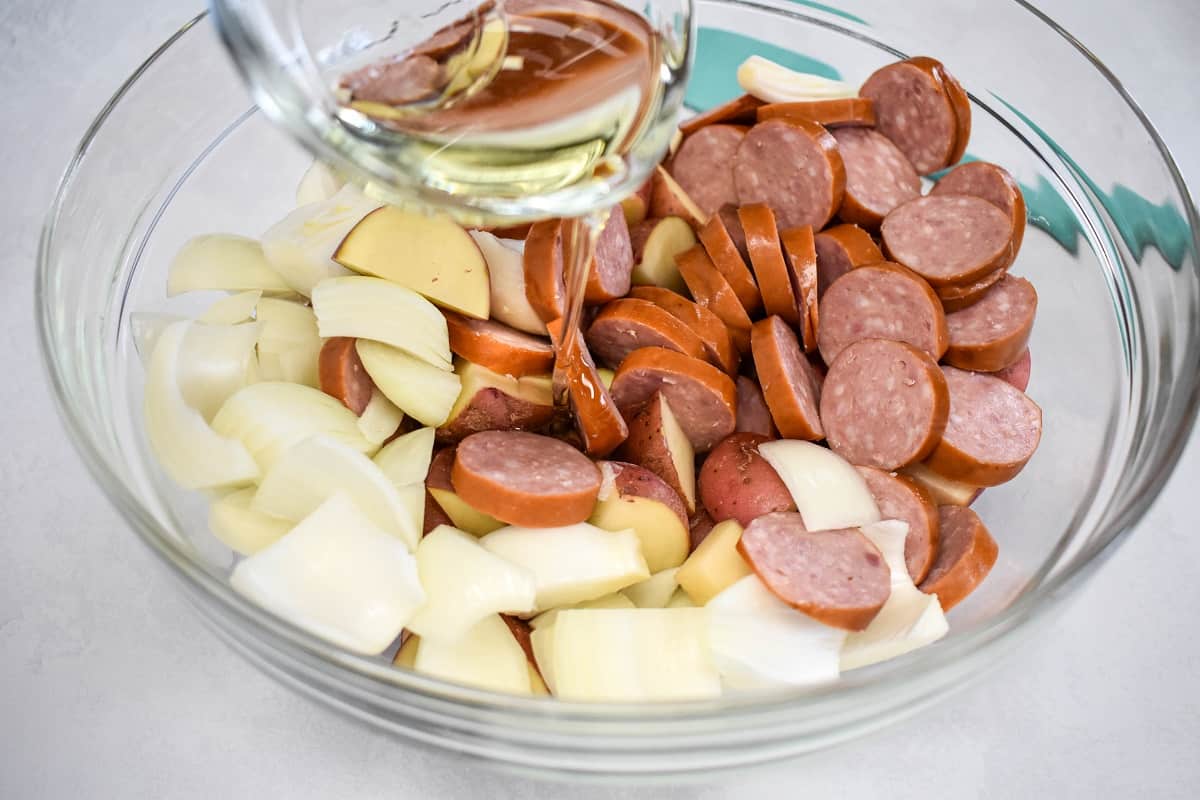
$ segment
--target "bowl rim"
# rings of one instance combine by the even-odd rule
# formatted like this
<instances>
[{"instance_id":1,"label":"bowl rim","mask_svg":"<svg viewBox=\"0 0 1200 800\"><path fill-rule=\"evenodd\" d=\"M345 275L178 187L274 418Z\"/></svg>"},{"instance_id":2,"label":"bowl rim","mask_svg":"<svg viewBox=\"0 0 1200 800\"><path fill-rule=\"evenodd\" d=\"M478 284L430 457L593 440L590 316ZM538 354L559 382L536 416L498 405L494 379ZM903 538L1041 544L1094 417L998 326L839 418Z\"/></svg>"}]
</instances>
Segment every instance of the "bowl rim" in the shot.
<instances>
[{"instance_id":1,"label":"bowl rim","mask_svg":"<svg viewBox=\"0 0 1200 800\"><path fill-rule=\"evenodd\" d=\"M1071 593L1065 591L1091 575L1124 541L1160 494L1189 439L1200 405L1200 372L1189 377L1186 391L1175 390L1181 401L1177 429L1148 472L1138 476L1145 489L1129 499L1117 513L1097 526L1096 538L1059 570L996 614L968 630L900 658L846 674L828 686L708 700L654 704L590 704L546 698L512 696L442 681L343 650L254 606L187 553L115 474L91 429L73 407L64 366L58 359L48 289L57 224L74 178L90 146L114 111L137 83L175 43L210 15L207 10L189 20L149 55L118 88L89 125L61 177L42 228L37 255L34 296L41 360L53 390L56 408L82 461L109 499L142 540L190 588L217 602L222 610L253 625L258 633L271 634L274 646L293 649L291 655L313 657L350 685L365 678L380 699L413 697L501 716L506 723L573 722L594 726L583 733L595 733L595 725L656 722L680 724L742 716L819 711L830 704L863 700L908 682L915 676L940 672L970 656L981 663L1009 633L1041 618ZM1153 142L1182 202L1191 233L1192 271L1200 273L1194 254L1200 253L1200 213L1172 155L1151 121L1108 67L1074 37L1027 0L1012 0L1054 31L1090 62L1132 111ZM748 0L733 2L783 14L786 10ZM632 730L653 733L657 728L638 727Z\"/></svg>"}]
</instances>

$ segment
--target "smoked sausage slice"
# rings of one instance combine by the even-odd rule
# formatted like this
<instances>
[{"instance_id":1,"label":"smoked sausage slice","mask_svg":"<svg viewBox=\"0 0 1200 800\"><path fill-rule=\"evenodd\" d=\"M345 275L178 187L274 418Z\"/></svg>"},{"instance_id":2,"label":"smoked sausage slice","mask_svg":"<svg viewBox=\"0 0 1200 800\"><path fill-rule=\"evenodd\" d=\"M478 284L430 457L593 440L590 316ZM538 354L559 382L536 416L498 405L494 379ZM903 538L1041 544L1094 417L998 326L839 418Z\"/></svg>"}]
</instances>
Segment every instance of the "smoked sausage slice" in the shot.
<instances>
[{"instance_id":1,"label":"smoked sausage slice","mask_svg":"<svg viewBox=\"0 0 1200 800\"><path fill-rule=\"evenodd\" d=\"M772 103L761 106L757 111L757 118L760 122L774 118L799 118L818 123L828 128L851 126L861 126L872 127L877 123L872 101L867 98L856 97L824 100Z\"/></svg>"},{"instance_id":2,"label":"smoked sausage slice","mask_svg":"<svg viewBox=\"0 0 1200 800\"><path fill-rule=\"evenodd\" d=\"M885 66L873 73L860 88L859 95L874 102L877 130L897 145L920 174L929 174L952 164L959 143L959 122L958 115L939 75L921 65L904 61Z\"/></svg>"},{"instance_id":3,"label":"smoked sausage slice","mask_svg":"<svg viewBox=\"0 0 1200 800\"><path fill-rule=\"evenodd\" d=\"M762 515L780 511L796 511L796 506L790 492L773 468L758 452L757 446L771 438L751 433L736 433L721 441L709 454L701 468L698 479L699 496L704 508L715 522L733 519L744 527Z\"/></svg>"},{"instance_id":4,"label":"smoked sausage slice","mask_svg":"<svg viewBox=\"0 0 1200 800\"><path fill-rule=\"evenodd\" d=\"M554 350L550 343L544 339L514 329L494 321L469 318L451 311L442 310L447 322L451 352L469 361L481 365L494 372L518 377L549 374L553 368Z\"/></svg>"},{"instance_id":5,"label":"smoked sausage slice","mask_svg":"<svg viewBox=\"0 0 1200 800\"><path fill-rule=\"evenodd\" d=\"M370 401L375 384L363 366L356 349L356 339L352 337L334 337L325 341L320 351L318 362L318 375L321 390L342 402L344 406L360 416Z\"/></svg>"},{"instance_id":6,"label":"smoked sausage slice","mask_svg":"<svg viewBox=\"0 0 1200 800\"><path fill-rule=\"evenodd\" d=\"M972 128L972 117L969 97L960 83L946 68L942 62L926 56L919 56L908 59L910 63L922 69L939 80L955 113L956 123L956 141L947 166L957 164L966 152Z\"/></svg>"},{"instance_id":7,"label":"smoked sausage slice","mask_svg":"<svg viewBox=\"0 0 1200 800\"><path fill-rule=\"evenodd\" d=\"M782 229L810 225L817 229L824 227L841 205L846 179L845 169L834 138L821 126L808 120L776 118L754 125L739 147L734 163L734 174L739 203L743 205L762 203L772 207Z\"/></svg>"},{"instance_id":8,"label":"smoked sausage slice","mask_svg":"<svg viewBox=\"0 0 1200 800\"><path fill-rule=\"evenodd\" d=\"M884 261L883 255L878 246L868 233L856 225L850 224L840 224L815 234L815 243L818 272L818 297L823 297L826 291L835 280L852 269L865 265Z\"/></svg>"},{"instance_id":9,"label":"smoked sausage slice","mask_svg":"<svg viewBox=\"0 0 1200 800\"><path fill-rule=\"evenodd\" d=\"M936 194L912 200L894 209L882 222L881 231L885 252L891 259L911 269L933 285L970 283L1012 263L1013 227L1011 218L994 205L983 199L968 195Z\"/></svg>"},{"instance_id":10,"label":"smoked sausage slice","mask_svg":"<svg viewBox=\"0 0 1200 800\"><path fill-rule=\"evenodd\" d=\"M752 333L752 349L755 367L771 417L783 437L816 441L825 437L819 410L821 387L820 378L801 350L794 333L779 317L773 316L755 323Z\"/></svg>"},{"instance_id":11,"label":"smoked sausage slice","mask_svg":"<svg viewBox=\"0 0 1200 800\"><path fill-rule=\"evenodd\" d=\"M949 284L936 287L935 291L942 303L943 309L949 314L969 307L977 302L1006 275L1007 269L999 269L973 282L962 284Z\"/></svg>"},{"instance_id":12,"label":"smoked sausage slice","mask_svg":"<svg viewBox=\"0 0 1200 800\"><path fill-rule=\"evenodd\" d=\"M575 335L570 336L564 354L559 357L565 359L560 372L565 382L565 389L575 425L584 450L591 456L600 457L608 455L627 438L629 431L626 421L613 402L610 393L601 379L582 335L578 330ZM562 320L549 324L552 338L557 338L561 332Z\"/></svg>"},{"instance_id":13,"label":"smoked sausage slice","mask_svg":"<svg viewBox=\"0 0 1200 800\"><path fill-rule=\"evenodd\" d=\"M746 352L749 348L751 322L749 316L726 279L716 268L702 246L698 245L674 257L677 267L696 303L712 312L725 324L739 352Z\"/></svg>"},{"instance_id":14,"label":"smoked sausage slice","mask_svg":"<svg viewBox=\"0 0 1200 800\"><path fill-rule=\"evenodd\" d=\"M858 471L865 480L883 519L901 520L909 525L905 543L905 559L909 575L915 584L919 584L928 573L936 555L939 538L939 523L938 510L931 494L913 479L871 467L857 467Z\"/></svg>"},{"instance_id":15,"label":"smoked sausage slice","mask_svg":"<svg viewBox=\"0 0 1200 800\"><path fill-rule=\"evenodd\" d=\"M1023 278L1005 275L974 304L946 316L950 344L943 358L946 363L962 369L986 372L996 372L1015 363L1025 350L1033 327L1037 306L1037 294L1032 284Z\"/></svg>"},{"instance_id":16,"label":"smoked sausage slice","mask_svg":"<svg viewBox=\"0 0 1200 800\"><path fill-rule=\"evenodd\" d=\"M626 295L631 285L634 257L629 228L622 210L618 207L611 210L608 218L597 239L585 289L585 302L590 305L600 305Z\"/></svg>"},{"instance_id":17,"label":"smoked sausage slice","mask_svg":"<svg viewBox=\"0 0 1200 800\"><path fill-rule=\"evenodd\" d=\"M526 237L523 257L526 296L530 305L543 321L547 323L564 317L566 307L563 256L563 241L562 220L555 219L536 222L532 225Z\"/></svg>"},{"instance_id":18,"label":"smoked sausage slice","mask_svg":"<svg viewBox=\"0 0 1200 800\"><path fill-rule=\"evenodd\" d=\"M778 432L774 425L770 412L758 382L752 378L740 374L736 381L737 402L736 423L736 431L754 433L771 438L777 438Z\"/></svg>"},{"instance_id":19,"label":"smoked sausage slice","mask_svg":"<svg viewBox=\"0 0 1200 800\"><path fill-rule=\"evenodd\" d=\"M679 126L680 131L685 137L707 126L727 122L752 123L755 119L756 110L765 103L752 95L746 94L682 122Z\"/></svg>"},{"instance_id":20,"label":"smoked sausage slice","mask_svg":"<svg viewBox=\"0 0 1200 800\"><path fill-rule=\"evenodd\" d=\"M749 315L754 315L762 310L763 303L758 286L730 233L725 220L720 214L714 214L698 233L699 238L715 267L726 279Z\"/></svg>"},{"instance_id":21,"label":"smoked sausage slice","mask_svg":"<svg viewBox=\"0 0 1200 800\"><path fill-rule=\"evenodd\" d=\"M919 585L920 590L928 594L936 594L944 611L948 611L968 596L984 580L998 559L998 545L977 514L969 508L961 506L942 506L938 509L940 532L940 539L937 557L928 574Z\"/></svg>"},{"instance_id":22,"label":"smoked sausage slice","mask_svg":"<svg viewBox=\"0 0 1200 800\"><path fill-rule=\"evenodd\" d=\"M1000 166L988 162L976 161L957 166L938 181L930 194L961 194L979 197L995 205L1008 215L1013 223L1012 250L1014 260L1022 245L1027 219L1026 206L1020 189L1010 173Z\"/></svg>"},{"instance_id":23,"label":"smoked sausage slice","mask_svg":"<svg viewBox=\"0 0 1200 800\"><path fill-rule=\"evenodd\" d=\"M761 294L766 314L779 316L790 325L799 326L803 323L787 264L784 259L775 216L770 207L764 204L758 203L739 208L738 215L745 233L750 257Z\"/></svg>"},{"instance_id":24,"label":"smoked sausage slice","mask_svg":"<svg viewBox=\"0 0 1200 800\"><path fill-rule=\"evenodd\" d=\"M1031 374L1031 358L1030 351L1027 346L1023 352L1012 365L994 373L995 377L1005 381L1024 393L1028 386Z\"/></svg>"},{"instance_id":25,"label":"smoked sausage slice","mask_svg":"<svg viewBox=\"0 0 1200 800\"><path fill-rule=\"evenodd\" d=\"M737 196L733 174L733 161L738 148L746 135L747 127L731 125L709 125L686 137L670 163L670 172L677 182L702 211L711 215L727 203L737 203Z\"/></svg>"},{"instance_id":26,"label":"smoked sausage slice","mask_svg":"<svg viewBox=\"0 0 1200 800\"><path fill-rule=\"evenodd\" d=\"M692 329L703 343L707 360L731 375L736 373L739 362L739 355L727 327L713 312L668 289L650 286L637 286L630 290L629 297L646 300L655 304Z\"/></svg>"},{"instance_id":27,"label":"smoked sausage slice","mask_svg":"<svg viewBox=\"0 0 1200 800\"><path fill-rule=\"evenodd\" d=\"M810 225L783 231L780 235L791 281L801 317L800 336L805 352L814 352L817 348L817 334L819 326L818 287L819 282L814 234Z\"/></svg>"},{"instance_id":28,"label":"smoked sausage slice","mask_svg":"<svg viewBox=\"0 0 1200 800\"><path fill-rule=\"evenodd\" d=\"M841 220L875 230L889 212L898 206L921 195L921 179L903 152L888 138L875 130L863 128L847 128L833 131L846 171L845 193L837 215Z\"/></svg>"},{"instance_id":29,"label":"smoked sausage slice","mask_svg":"<svg viewBox=\"0 0 1200 800\"><path fill-rule=\"evenodd\" d=\"M586 341L590 350L601 362L614 368L618 367L629 353L639 348L649 346L664 347L698 358L706 357L704 346L698 335L685 324L662 308L649 301L636 298L623 298L604 305L587 330Z\"/></svg>"}]
</instances>

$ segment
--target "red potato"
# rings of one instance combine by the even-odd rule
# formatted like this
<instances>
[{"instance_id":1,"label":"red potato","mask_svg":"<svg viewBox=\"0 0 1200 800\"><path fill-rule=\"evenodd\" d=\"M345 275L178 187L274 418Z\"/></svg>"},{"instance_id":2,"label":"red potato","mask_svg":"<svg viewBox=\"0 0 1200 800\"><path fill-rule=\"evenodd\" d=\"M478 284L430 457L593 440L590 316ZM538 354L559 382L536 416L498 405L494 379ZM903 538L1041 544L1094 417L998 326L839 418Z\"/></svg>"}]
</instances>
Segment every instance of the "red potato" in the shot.
<instances>
[{"instance_id":1,"label":"red potato","mask_svg":"<svg viewBox=\"0 0 1200 800\"><path fill-rule=\"evenodd\" d=\"M327 394L341 401L344 406L360 416L370 401L375 384L365 370L356 350L356 339L351 337L335 337L326 340L321 349L318 364L320 388Z\"/></svg>"},{"instance_id":2,"label":"red potato","mask_svg":"<svg viewBox=\"0 0 1200 800\"><path fill-rule=\"evenodd\" d=\"M725 439L713 449L701 467L698 482L700 500L714 523L733 518L744 527L761 515L778 511L795 511L796 507L789 490L769 463L758 454L758 444L771 440L767 436L750 433L735 433Z\"/></svg>"},{"instance_id":3,"label":"red potato","mask_svg":"<svg viewBox=\"0 0 1200 800\"><path fill-rule=\"evenodd\" d=\"M651 217L681 217L695 230L699 230L709 217L692 199L666 170L660 166L655 171L649 211Z\"/></svg>"},{"instance_id":4,"label":"red potato","mask_svg":"<svg viewBox=\"0 0 1200 800\"><path fill-rule=\"evenodd\" d=\"M616 455L624 460L645 467L657 475L683 499L689 512L696 511L695 453L690 441L678 423L667 399L662 393L658 393L643 409L630 420L628 437Z\"/></svg>"},{"instance_id":5,"label":"red potato","mask_svg":"<svg viewBox=\"0 0 1200 800\"><path fill-rule=\"evenodd\" d=\"M664 480L645 467L622 462L599 461L602 482L596 505L589 519L589 523L606 530L616 531L632 529L638 537L650 574L682 565L690 549L688 517L682 499Z\"/></svg>"},{"instance_id":6,"label":"red potato","mask_svg":"<svg viewBox=\"0 0 1200 800\"><path fill-rule=\"evenodd\" d=\"M426 491L426 520L424 533L428 533L438 524L445 523L476 536L481 536L503 527L504 523L476 509L460 498L455 491L451 482L451 470L455 455L455 446L451 445L436 452L431 460L425 481ZM431 507L436 511L431 518L429 511Z\"/></svg>"},{"instance_id":7,"label":"red potato","mask_svg":"<svg viewBox=\"0 0 1200 800\"><path fill-rule=\"evenodd\" d=\"M454 526L453 521L442 508L430 492L426 489L422 534L427 534L441 525Z\"/></svg>"},{"instance_id":8,"label":"red potato","mask_svg":"<svg viewBox=\"0 0 1200 800\"><path fill-rule=\"evenodd\" d=\"M677 217L647 219L630 229L630 233L635 265L633 269L631 281L635 288L643 286L659 287L683 294L687 289L675 263L675 257L697 244L696 234L684 219Z\"/></svg>"},{"instance_id":9,"label":"red potato","mask_svg":"<svg viewBox=\"0 0 1200 800\"><path fill-rule=\"evenodd\" d=\"M460 361L456 367L462 386L458 399L452 408L446 422L438 428L437 437L443 441L458 441L474 433L489 430L541 430L554 419L554 409L549 376L529 376L518 378L500 374L473 363Z\"/></svg>"},{"instance_id":10,"label":"red potato","mask_svg":"<svg viewBox=\"0 0 1200 800\"><path fill-rule=\"evenodd\" d=\"M717 524L708 513L701 507L690 517L689 524L690 548L693 553L697 549Z\"/></svg>"}]
</instances>

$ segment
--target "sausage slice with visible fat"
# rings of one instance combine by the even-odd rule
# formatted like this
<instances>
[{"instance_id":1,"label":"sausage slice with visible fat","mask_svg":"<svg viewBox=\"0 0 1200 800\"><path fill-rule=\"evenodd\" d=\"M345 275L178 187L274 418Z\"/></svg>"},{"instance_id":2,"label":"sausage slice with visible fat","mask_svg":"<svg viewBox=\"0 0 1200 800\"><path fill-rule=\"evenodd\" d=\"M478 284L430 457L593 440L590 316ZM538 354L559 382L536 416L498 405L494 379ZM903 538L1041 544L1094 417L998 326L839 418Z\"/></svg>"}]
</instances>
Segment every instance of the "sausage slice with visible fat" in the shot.
<instances>
[{"instance_id":1,"label":"sausage slice with visible fat","mask_svg":"<svg viewBox=\"0 0 1200 800\"><path fill-rule=\"evenodd\" d=\"M1015 363L1025 350L1032 331L1037 308L1037 294L1032 284L1023 278L1006 275L986 292L978 301L965 309L948 314L946 319L949 336L949 345L943 360L953 366L963 369L986 372L997 372Z\"/></svg>"},{"instance_id":2,"label":"sausage slice with visible fat","mask_svg":"<svg viewBox=\"0 0 1200 800\"><path fill-rule=\"evenodd\" d=\"M875 130L863 128L847 128L833 131L846 171L845 193L837 216L842 220L871 229L877 229L885 216L896 207L921 195L921 179L903 152L888 138Z\"/></svg>"},{"instance_id":3,"label":"sausage slice with visible fat","mask_svg":"<svg viewBox=\"0 0 1200 800\"><path fill-rule=\"evenodd\" d=\"M928 594L936 594L944 611L948 611L968 596L986 577L998 559L998 545L977 514L969 508L961 506L942 506L938 509L940 538L937 556L928 574L919 585L920 590Z\"/></svg>"},{"instance_id":4,"label":"sausage slice with visible fat","mask_svg":"<svg viewBox=\"0 0 1200 800\"><path fill-rule=\"evenodd\" d=\"M586 333L586 341L591 352L603 363L616 369L630 352L646 346L664 347L698 358L706 356L704 346L698 335L680 320L650 301L636 298L622 298L605 305L594 318Z\"/></svg>"},{"instance_id":5,"label":"sausage slice with visible fat","mask_svg":"<svg viewBox=\"0 0 1200 800\"><path fill-rule=\"evenodd\" d=\"M670 172L677 182L702 211L711 215L727 203L737 203L737 195L733 174L733 160L739 146L746 135L747 127L721 124L707 126L686 137L670 163Z\"/></svg>"},{"instance_id":6,"label":"sausage slice with visible fat","mask_svg":"<svg viewBox=\"0 0 1200 800\"><path fill-rule=\"evenodd\" d=\"M625 419L613 402L610 394L601 379L581 332L577 331L565 344L558 358L563 359L559 373L565 381L565 388L576 430L586 452L595 457L605 457L624 442L629 432ZM557 339L561 332L562 320L550 323L551 337Z\"/></svg>"},{"instance_id":7,"label":"sausage slice with visible fat","mask_svg":"<svg viewBox=\"0 0 1200 800\"><path fill-rule=\"evenodd\" d=\"M859 95L873 101L876 115L876 128L900 149L920 174L929 174L952 164L959 143L959 120L957 112L939 75L920 64L904 61L885 66L873 73L860 88Z\"/></svg>"},{"instance_id":8,"label":"sausage slice with visible fat","mask_svg":"<svg viewBox=\"0 0 1200 800\"><path fill-rule=\"evenodd\" d=\"M754 125L739 147L734 164L734 172L739 204L744 205L763 203L773 208L782 229L810 225L817 229L824 227L841 205L846 179L845 169L834 138L821 125L802 119L774 119Z\"/></svg>"},{"instance_id":9,"label":"sausage slice with visible fat","mask_svg":"<svg viewBox=\"0 0 1200 800\"><path fill-rule=\"evenodd\" d=\"M553 348L547 340L514 329L494 321L469 318L451 311L442 310L447 322L450 348L453 353L471 362L481 365L494 372L516 377L549 374L553 368L554 354Z\"/></svg>"},{"instance_id":10,"label":"sausage slice with visible fat","mask_svg":"<svg viewBox=\"0 0 1200 800\"><path fill-rule=\"evenodd\" d=\"M732 375L736 373L739 363L739 355L726 325L711 311L668 289L650 286L638 286L631 289L628 297L646 300L655 304L689 327L700 339L703 344L707 360L727 373Z\"/></svg>"},{"instance_id":11,"label":"sausage slice with visible fat","mask_svg":"<svg viewBox=\"0 0 1200 800\"><path fill-rule=\"evenodd\" d=\"M749 348L751 320L729 283L716 267L700 244L677 255L674 260L695 302L715 314L726 326L739 352L746 352Z\"/></svg>"},{"instance_id":12,"label":"sausage slice with visible fat","mask_svg":"<svg viewBox=\"0 0 1200 800\"><path fill-rule=\"evenodd\" d=\"M788 323L795 326L803 324L787 263L784 258L775 215L769 206L759 203L741 207L737 212L745 233L751 261L761 294L766 315L779 315Z\"/></svg>"},{"instance_id":13,"label":"sausage slice with visible fat","mask_svg":"<svg viewBox=\"0 0 1200 800\"><path fill-rule=\"evenodd\" d=\"M1011 218L994 205L981 198L968 195L938 194L924 196L901 205L888 214L880 228L885 251L890 258L914 271L934 286L970 283L1012 263L1013 227Z\"/></svg>"},{"instance_id":14,"label":"sausage slice with visible fat","mask_svg":"<svg viewBox=\"0 0 1200 800\"><path fill-rule=\"evenodd\" d=\"M825 437L819 410L821 387L820 378L801 350L795 334L779 317L773 316L755 323L752 333L752 349L755 367L771 417L784 438L817 441Z\"/></svg>"},{"instance_id":15,"label":"sausage slice with visible fat","mask_svg":"<svg viewBox=\"0 0 1200 800\"><path fill-rule=\"evenodd\" d=\"M818 272L818 297L822 297L835 280L852 269L865 265L884 261L884 256L878 246L868 233L857 225L849 224L840 224L815 234L815 243Z\"/></svg>"},{"instance_id":16,"label":"sausage slice with visible fat","mask_svg":"<svg viewBox=\"0 0 1200 800\"><path fill-rule=\"evenodd\" d=\"M771 438L776 438L778 434L761 388L755 379L740 374L736 381L737 402L736 421L736 431L741 432L755 433Z\"/></svg>"},{"instance_id":17,"label":"sausage slice with visible fat","mask_svg":"<svg viewBox=\"0 0 1200 800\"><path fill-rule=\"evenodd\" d=\"M342 402L344 406L360 416L370 402L375 383L366 371L356 350L356 339L352 337L334 337L325 341L320 351L318 362L319 385L322 391Z\"/></svg>"},{"instance_id":18,"label":"sausage slice with visible fat","mask_svg":"<svg viewBox=\"0 0 1200 800\"><path fill-rule=\"evenodd\" d=\"M943 308L947 314L962 310L973 305L985 296L989 290L1005 277L1007 270L1002 268L994 271L977 280L962 284L949 284L936 287L935 291L942 303Z\"/></svg>"},{"instance_id":19,"label":"sausage slice with visible fat","mask_svg":"<svg viewBox=\"0 0 1200 800\"><path fill-rule=\"evenodd\" d=\"M585 302L590 305L600 305L624 296L630 289L634 264L634 257L629 227L621 207L610 210L609 216L597 239L585 289Z\"/></svg>"},{"instance_id":20,"label":"sausage slice with visible fat","mask_svg":"<svg viewBox=\"0 0 1200 800\"><path fill-rule=\"evenodd\" d=\"M698 233L699 239L716 268L726 279L749 315L754 315L762 310L763 303L757 283L730 232L725 219L718 213L713 215ZM743 231L742 236L744 241L745 235Z\"/></svg>"},{"instance_id":21,"label":"sausage slice with visible fat","mask_svg":"<svg viewBox=\"0 0 1200 800\"><path fill-rule=\"evenodd\" d=\"M566 308L563 257L563 238L562 221L557 219L536 222L532 225L525 239L523 259L527 300L542 321L548 323L564 317Z\"/></svg>"},{"instance_id":22,"label":"sausage slice with visible fat","mask_svg":"<svg viewBox=\"0 0 1200 800\"><path fill-rule=\"evenodd\" d=\"M988 162L974 161L956 167L940 179L932 189L930 194L959 194L979 197L995 205L1010 217L1013 224L1013 259L1020 250L1027 221L1026 205L1019 187L1010 173L1002 167Z\"/></svg>"},{"instance_id":23,"label":"sausage slice with visible fat","mask_svg":"<svg viewBox=\"0 0 1200 800\"><path fill-rule=\"evenodd\" d=\"M781 231L780 237L801 319L800 336L805 352L814 352L817 348L817 337L819 326L819 304L818 300L819 282L814 232L810 225Z\"/></svg>"},{"instance_id":24,"label":"sausage slice with visible fat","mask_svg":"<svg viewBox=\"0 0 1200 800\"><path fill-rule=\"evenodd\" d=\"M927 575L936 555L939 537L939 525L938 510L931 494L913 479L874 468L861 466L856 468L863 477L883 519L893 519L905 522L909 526L905 544L905 559L908 572L914 583L919 584Z\"/></svg>"}]
</instances>

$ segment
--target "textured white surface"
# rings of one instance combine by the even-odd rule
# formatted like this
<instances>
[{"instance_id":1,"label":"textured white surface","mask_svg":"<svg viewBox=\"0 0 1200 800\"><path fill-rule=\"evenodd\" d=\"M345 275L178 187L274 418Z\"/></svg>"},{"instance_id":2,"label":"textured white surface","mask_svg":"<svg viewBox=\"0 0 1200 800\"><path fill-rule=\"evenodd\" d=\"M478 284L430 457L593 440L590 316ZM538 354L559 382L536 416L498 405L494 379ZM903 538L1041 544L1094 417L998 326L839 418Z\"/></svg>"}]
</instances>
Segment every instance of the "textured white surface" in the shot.
<instances>
[{"instance_id":1,"label":"textured white surface","mask_svg":"<svg viewBox=\"0 0 1200 800\"><path fill-rule=\"evenodd\" d=\"M558 798L565 787L501 775L397 743L300 699L256 672L208 633L86 476L56 419L35 350L30 296L37 233L58 175L92 116L125 75L198 5L196 0L4 0L0 5L0 76L6 111L0 116L2 268L0 390L5 446L0 452L0 746L0 797L265 797ZM1137 532L1088 585L1050 633L969 689L922 717L832 752L713 783L677 789L571 787L572 799L631 797L727 798L740 797L1195 797L1200 776L1200 694L1194 677L1200 649L1194 614L1200 607L1200 535L1196 534L1194 494L1200 483L1200 449L1195 436L1164 496ZM1193 184L1199 179L1200 58L1193 42L1200 29L1200 6L1190 0L1055 0L1040 4L1111 65L1154 120Z\"/></svg>"}]
</instances>

